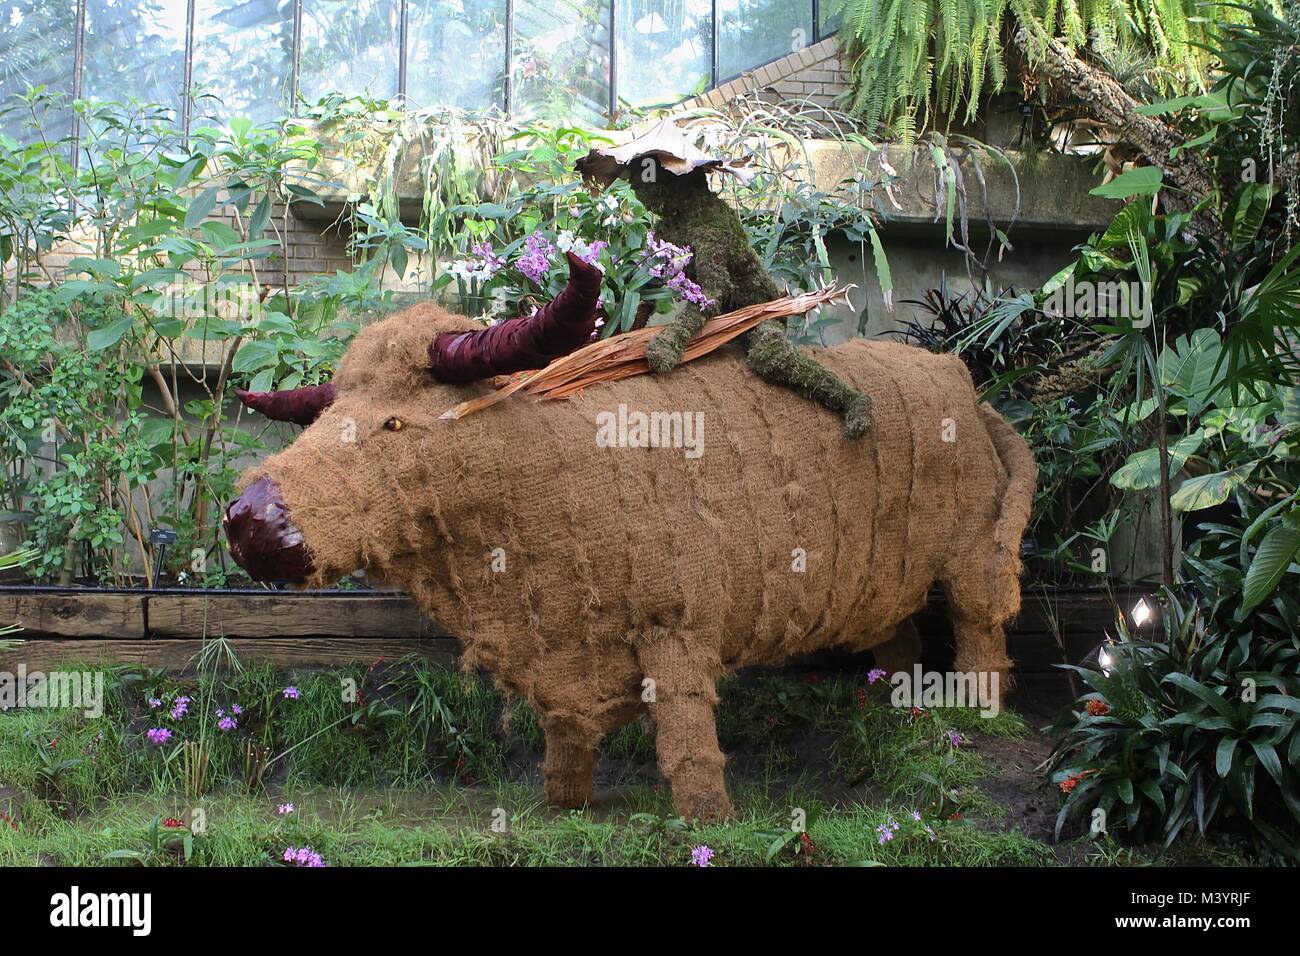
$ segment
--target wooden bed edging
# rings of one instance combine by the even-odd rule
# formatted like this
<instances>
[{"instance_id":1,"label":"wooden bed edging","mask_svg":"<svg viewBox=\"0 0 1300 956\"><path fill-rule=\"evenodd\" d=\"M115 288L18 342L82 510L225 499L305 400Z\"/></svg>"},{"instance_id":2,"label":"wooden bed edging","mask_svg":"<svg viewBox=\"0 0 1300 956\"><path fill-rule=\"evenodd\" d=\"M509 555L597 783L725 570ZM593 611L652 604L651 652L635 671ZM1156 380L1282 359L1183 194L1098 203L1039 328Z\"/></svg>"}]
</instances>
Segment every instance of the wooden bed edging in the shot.
<instances>
[{"instance_id":1,"label":"wooden bed edging","mask_svg":"<svg viewBox=\"0 0 1300 956\"><path fill-rule=\"evenodd\" d=\"M60 661L140 663L156 667L182 667L196 655L204 638L222 636L236 642L240 659L273 661L287 666L313 664L332 665L417 654L452 664L460 645L444 628L426 618L407 595L393 591L315 591L63 588L40 586L0 586L0 627L12 623L25 629L6 638L24 643L0 653L0 669L22 660L30 672ZM1115 604L1127 612L1150 588L1123 586L1110 591L1093 588L1025 588L1020 617L1007 629L1011 655L1023 671L1051 670L1056 663L1080 661L1115 630ZM943 595L937 591L915 621L928 645L940 644L950 637Z\"/></svg>"}]
</instances>

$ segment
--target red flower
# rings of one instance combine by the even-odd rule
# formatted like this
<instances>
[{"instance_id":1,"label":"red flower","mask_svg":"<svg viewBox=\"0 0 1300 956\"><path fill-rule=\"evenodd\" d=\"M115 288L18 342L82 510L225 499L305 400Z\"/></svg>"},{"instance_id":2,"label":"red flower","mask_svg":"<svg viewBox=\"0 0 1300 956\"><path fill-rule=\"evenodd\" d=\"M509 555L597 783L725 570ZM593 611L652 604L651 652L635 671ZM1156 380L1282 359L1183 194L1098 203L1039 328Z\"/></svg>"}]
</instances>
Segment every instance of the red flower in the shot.
<instances>
[{"instance_id":1,"label":"red flower","mask_svg":"<svg viewBox=\"0 0 1300 956\"><path fill-rule=\"evenodd\" d=\"M163 823L164 828L173 829L184 828L184 823L180 820L176 818L167 818Z\"/></svg>"},{"instance_id":2,"label":"red flower","mask_svg":"<svg viewBox=\"0 0 1300 956\"><path fill-rule=\"evenodd\" d=\"M10 828L16 831L18 830L18 826L16 822L9 814L2 810L0 810L0 821L8 824Z\"/></svg>"},{"instance_id":3,"label":"red flower","mask_svg":"<svg viewBox=\"0 0 1300 956\"><path fill-rule=\"evenodd\" d=\"M1088 714L1094 717L1103 716L1111 711L1110 706L1100 699L1094 699L1087 700L1086 709Z\"/></svg>"},{"instance_id":4,"label":"red flower","mask_svg":"<svg viewBox=\"0 0 1300 956\"><path fill-rule=\"evenodd\" d=\"M949 817L949 819L955 821L959 821L963 819L962 815L958 812L953 812Z\"/></svg>"},{"instance_id":5,"label":"red flower","mask_svg":"<svg viewBox=\"0 0 1300 956\"><path fill-rule=\"evenodd\" d=\"M1067 794L1071 793L1081 779L1081 775L1070 775L1059 784L1059 788L1062 793Z\"/></svg>"},{"instance_id":6,"label":"red flower","mask_svg":"<svg viewBox=\"0 0 1300 956\"><path fill-rule=\"evenodd\" d=\"M861 713L865 714L867 710L867 696L864 688L859 688L856 695L858 708Z\"/></svg>"},{"instance_id":7,"label":"red flower","mask_svg":"<svg viewBox=\"0 0 1300 956\"><path fill-rule=\"evenodd\" d=\"M814 673L807 676L807 682L811 684L818 684L822 681L819 675Z\"/></svg>"}]
</instances>

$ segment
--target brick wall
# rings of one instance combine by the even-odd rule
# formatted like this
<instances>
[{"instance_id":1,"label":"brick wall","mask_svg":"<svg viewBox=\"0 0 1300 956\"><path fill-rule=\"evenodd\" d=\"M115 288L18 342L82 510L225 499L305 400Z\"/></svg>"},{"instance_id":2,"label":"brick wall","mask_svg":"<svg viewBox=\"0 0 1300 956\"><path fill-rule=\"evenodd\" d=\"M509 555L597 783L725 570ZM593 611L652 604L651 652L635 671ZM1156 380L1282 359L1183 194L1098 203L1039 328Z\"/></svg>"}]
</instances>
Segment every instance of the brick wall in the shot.
<instances>
[{"instance_id":1,"label":"brick wall","mask_svg":"<svg viewBox=\"0 0 1300 956\"><path fill-rule=\"evenodd\" d=\"M338 271L349 271L354 267L346 248L346 237L338 228L315 221L302 220L291 214L288 218L285 239L291 285L298 285L314 274L332 274ZM281 269L277 258L276 270ZM283 208L276 213L283 216Z\"/></svg>"},{"instance_id":2,"label":"brick wall","mask_svg":"<svg viewBox=\"0 0 1300 956\"><path fill-rule=\"evenodd\" d=\"M832 107L838 97L848 89L849 79L840 59L837 38L831 37L740 76L681 105L683 109L698 107L721 109L738 96L757 90L761 98L771 101L803 100L819 106Z\"/></svg>"}]
</instances>

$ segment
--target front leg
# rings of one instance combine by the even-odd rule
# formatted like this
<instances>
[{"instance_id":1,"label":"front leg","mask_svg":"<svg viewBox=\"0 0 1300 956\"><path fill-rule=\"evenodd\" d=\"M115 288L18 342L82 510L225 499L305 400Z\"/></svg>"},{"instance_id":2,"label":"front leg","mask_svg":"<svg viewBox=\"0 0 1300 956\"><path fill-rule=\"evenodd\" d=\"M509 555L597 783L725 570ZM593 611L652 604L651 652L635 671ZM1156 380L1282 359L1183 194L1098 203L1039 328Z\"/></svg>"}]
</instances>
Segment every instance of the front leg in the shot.
<instances>
[{"instance_id":1,"label":"front leg","mask_svg":"<svg viewBox=\"0 0 1300 956\"><path fill-rule=\"evenodd\" d=\"M714 654L692 654L688 641L678 636L655 639L638 649L638 656L646 679L653 681L649 710L656 724L656 745L659 767L671 785L674 806L686 819L714 821L730 817L732 810L725 786L723 771L725 759L718 744L714 709L717 702L716 681L719 670Z\"/></svg>"},{"instance_id":2,"label":"front leg","mask_svg":"<svg viewBox=\"0 0 1300 956\"><path fill-rule=\"evenodd\" d=\"M700 330L707 320L718 313L724 302L730 302L733 286L725 257L696 248L694 266L695 280L703 293L711 302L704 307L689 302L674 319L653 337L647 347L646 360L656 374L666 373L680 364L687 344Z\"/></svg>"},{"instance_id":3,"label":"front leg","mask_svg":"<svg viewBox=\"0 0 1300 956\"><path fill-rule=\"evenodd\" d=\"M591 804L594 794L594 774L596 750L601 734L586 721L571 717L544 716L539 718L545 737L545 756L542 766L548 805L566 808L579 808Z\"/></svg>"}]
</instances>

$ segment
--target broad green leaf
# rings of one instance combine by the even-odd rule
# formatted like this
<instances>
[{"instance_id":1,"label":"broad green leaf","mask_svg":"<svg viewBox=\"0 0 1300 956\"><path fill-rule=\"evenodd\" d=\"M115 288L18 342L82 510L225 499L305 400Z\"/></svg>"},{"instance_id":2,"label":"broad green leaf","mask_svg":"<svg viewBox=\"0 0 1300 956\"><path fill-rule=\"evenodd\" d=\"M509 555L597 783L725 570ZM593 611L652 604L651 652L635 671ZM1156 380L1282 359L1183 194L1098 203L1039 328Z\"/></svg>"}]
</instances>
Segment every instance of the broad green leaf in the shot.
<instances>
[{"instance_id":1,"label":"broad green leaf","mask_svg":"<svg viewBox=\"0 0 1300 956\"><path fill-rule=\"evenodd\" d=\"M198 195L190 204L186 212L184 223L186 229L194 228L204 221L212 213L215 208L219 187L210 187Z\"/></svg>"},{"instance_id":2,"label":"broad green leaf","mask_svg":"<svg viewBox=\"0 0 1300 956\"><path fill-rule=\"evenodd\" d=\"M1233 489L1241 485L1253 471L1257 463L1252 462L1233 469L1195 477L1185 480L1171 497L1171 506L1174 511L1183 512L1200 510L1220 504L1227 500Z\"/></svg>"},{"instance_id":3,"label":"broad green leaf","mask_svg":"<svg viewBox=\"0 0 1300 956\"><path fill-rule=\"evenodd\" d=\"M1254 240L1263 224L1274 195L1273 187L1264 183L1246 183L1236 196L1231 211L1230 238L1233 250L1242 249Z\"/></svg>"},{"instance_id":4,"label":"broad green leaf","mask_svg":"<svg viewBox=\"0 0 1300 956\"><path fill-rule=\"evenodd\" d=\"M1200 105L1202 97L1198 95L1186 95L1159 102L1139 105L1132 110L1139 115L1148 116L1160 116L1183 109L1189 106Z\"/></svg>"},{"instance_id":5,"label":"broad green leaf","mask_svg":"<svg viewBox=\"0 0 1300 956\"><path fill-rule=\"evenodd\" d=\"M324 203L317 193L310 189L299 184L287 183L286 187L294 196L306 201L314 203L323 207Z\"/></svg>"},{"instance_id":6,"label":"broad green leaf","mask_svg":"<svg viewBox=\"0 0 1300 956\"><path fill-rule=\"evenodd\" d=\"M1163 683L1170 683L1190 693L1209 706L1221 716L1230 719L1234 717L1232 706L1223 696L1216 693L1210 688L1181 672L1172 672L1163 679Z\"/></svg>"},{"instance_id":7,"label":"broad green leaf","mask_svg":"<svg viewBox=\"0 0 1300 956\"><path fill-rule=\"evenodd\" d=\"M266 227L269 222L272 210L272 206L270 194L264 196L255 209L250 221L248 233L249 239L256 239Z\"/></svg>"},{"instance_id":8,"label":"broad green leaf","mask_svg":"<svg viewBox=\"0 0 1300 956\"><path fill-rule=\"evenodd\" d=\"M1133 453L1126 461L1110 478L1110 483L1121 490L1130 491L1140 491L1158 487L1160 483L1160 458L1158 446ZM1205 438L1204 430L1199 429L1193 433L1183 437L1169 447L1169 470L1171 476L1180 471L1187 459L1198 450Z\"/></svg>"},{"instance_id":9,"label":"broad green leaf","mask_svg":"<svg viewBox=\"0 0 1300 956\"><path fill-rule=\"evenodd\" d=\"M1181 336L1162 351L1158 364L1162 383L1188 402L1188 415L1195 415L1208 405L1217 391L1215 377L1222 354L1222 346L1217 332L1208 328L1199 328L1190 336Z\"/></svg>"},{"instance_id":10,"label":"broad green leaf","mask_svg":"<svg viewBox=\"0 0 1300 956\"><path fill-rule=\"evenodd\" d=\"M1272 593L1300 551L1300 522L1284 520L1268 532L1261 541L1246 574L1242 598L1242 611L1248 611L1260 603Z\"/></svg>"},{"instance_id":11,"label":"broad green leaf","mask_svg":"<svg viewBox=\"0 0 1300 956\"><path fill-rule=\"evenodd\" d=\"M86 272L98 278L109 277L119 277L121 273L121 266L114 260L90 258L86 257L77 257L70 260L67 267L69 272Z\"/></svg>"},{"instance_id":12,"label":"broad green leaf","mask_svg":"<svg viewBox=\"0 0 1300 956\"><path fill-rule=\"evenodd\" d=\"M1226 778L1231 767L1233 754L1237 741L1236 737L1223 737L1216 748L1216 771L1220 777Z\"/></svg>"},{"instance_id":13,"label":"broad green leaf","mask_svg":"<svg viewBox=\"0 0 1300 956\"><path fill-rule=\"evenodd\" d=\"M216 247L219 252L225 252L229 247L239 244L241 236L226 222L218 219L204 221L199 228L208 238L212 245Z\"/></svg>"},{"instance_id":14,"label":"broad green leaf","mask_svg":"<svg viewBox=\"0 0 1300 956\"><path fill-rule=\"evenodd\" d=\"M1138 168L1124 173L1107 183L1090 190L1090 194L1106 198L1123 199L1132 196L1152 196L1161 188L1163 175L1158 167L1148 166Z\"/></svg>"},{"instance_id":15,"label":"broad green leaf","mask_svg":"<svg viewBox=\"0 0 1300 956\"><path fill-rule=\"evenodd\" d=\"M112 346L119 342L132 325L132 318L128 315L102 328L91 331L87 336L87 347L94 350L104 349Z\"/></svg>"},{"instance_id":16,"label":"broad green leaf","mask_svg":"<svg viewBox=\"0 0 1300 956\"><path fill-rule=\"evenodd\" d=\"M278 361L279 351L274 343L266 340L257 340L250 342L246 342L241 346L234 359L231 366L232 370L236 372L250 372L260 370Z\"/></svg>"}]
</instances>

